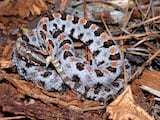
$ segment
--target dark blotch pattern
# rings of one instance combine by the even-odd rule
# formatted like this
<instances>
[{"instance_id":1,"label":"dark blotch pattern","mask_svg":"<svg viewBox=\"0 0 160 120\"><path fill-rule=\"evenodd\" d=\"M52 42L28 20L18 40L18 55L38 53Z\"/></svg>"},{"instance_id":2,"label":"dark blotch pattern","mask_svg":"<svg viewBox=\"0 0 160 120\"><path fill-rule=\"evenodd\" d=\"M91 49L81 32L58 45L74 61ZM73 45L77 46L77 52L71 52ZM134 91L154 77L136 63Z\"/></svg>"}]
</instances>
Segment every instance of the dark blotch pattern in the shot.
<instances>
[{"instance_id":1,"label":"dark blotch pattern","mask_svg":"<svg viewBox=\"0 0 160 120\"><path fill-rule=\"evenodd\" d=\"M45 24L44 23L43 28L46 32L47 30L47 25Z\"/></svg>"},{"instance_id":2,"label":"dark blotch pattern","mask_svg":"<svg viewBox=\"0 0 160 120\"><path fill-rule=\"evenodd\" d=\"M59 45L59 48L66 44L71 44L71 41L69 40L62 40L64 41L60 43L62 44Z\"/></svg>"},{"instance_id":3,"label":"dark blotch pattern","mask_svg":"<svg viewBox=\"0 0 160 120\"><path fill-rule=\"evenodd\" d=\"M94 32L95 36L101 36L99 35L105 31L101 28L98 29Z\"/></svg>"},{"instance_id":4,"label":"dark blotch pattern","mask_svg":"<svg viewBox=\"0 0 160 120\"><path fill-rule=\"evenodd\" d=\"M41 76L46 78L47 77L53 74L52 73L52 72L47 71L49 72L44 72L44 74L41 74Z\"/></svg>"},{"instance_id":5,"label":"dark blotch pattern","mask_svg":"<svg viewBox=\"0 0 160 120\"><path fill-rule=\"evenodd\" d=\"M25 68L21 68L22 73L26 75L27 73L26 69Z\"/></svg>"},{"instance_id":6,"label":"dark blotch pattern","mask_svg":"<svg viewBox=\"0 0 160 120\"><path fill-rule=\"evenodd\" d=\"M52 40L50 38L48 41L50 45L51 43L52 47L53 49L54 47L54 45Z\"/></svg>"},{"instance_id":7,"label":"dark blotch pattern","mask_svg":"<svg viewBox=\"0 0 160 120\"><path fill-rule=\"evenodd\" d=\"M68 36L73 36L75 29L73 27L70 32L70 35Z\"/></svg>"},{"instance_id":8,"label":"dark blotch pattern","mask_svg":"<svg viewBox=\"0 0 160 120\"><path fill-rule=\"evenodd\" d=\"M85 42L87 43L84 43L88 46L93 43L93 40L91 39Z\"/></svg>"},{"instance_id":9,"label":"dark blotch pattern","mask_svg":"<svg viewBox=\"0 0 160 120\"><path fill-rule=\"evenodd\" d=\"M77 69L81 71L82 70L84 70L84 66L86 66L82 63L79 62L77 63L76 64Z\"/></svg>"},{"instance_id":10,"label":"dark blotch pattern","mask_svg":"<svg viewBox=\"0 0 160 120\"><path fill-rule=\"evenodd\" d=\"M51 87L51 89L47 91L57 92L57 90L53 87Z\"/></svg>"},{"instance_id":11,"label":"dark blotch pattern","mask_svg":"<svg viewBox=\"0 0 160 120\"><path fill-rule=\"evenodd\" d=\"M48 14L49 21L54 20L54 16L53 18L52 14Z\"/></svg>"},{"instance_id":12,"label":"dark blotch pattern","mask_svg":"<svg viewBox=\"0 0 160 120\"><path fill-rule=\"evenodd\" d=\"M72 80L72 81L77 82L81 81L80 80L79 76L77 75L73 75Z\"/></svg>"},{"instance_id":13,"label":"dark blotch pattern","mask_svg":"<svg viewBox=\"0 0 160 120\"><path fill-rule=\"evenodd\" d=\"M95 50L97 51L93 51L93 55L94 57L98 55L100 52L100 50Z\"/></svg>"},{"instance_id":14,"label":"dark blotch pattern","mask_svg":"<svg viewBox=\"0 0 160 120\"><path fill-rule=\"evenodd\" d=\"M79 18L78 17L74 17L74 20L72 21L74 25L75 24L78 23Z\"/></svg>"},{"instance_id":15,"label":"dark blotch pattern","mask_svg":"<svg viewBox=\"0 0 160 120\"><path fill-rule=\"evenodd\" d=\"M61 84L62 90L63 92L67 90L68 86L64 83Z\"/></svg>"},{"instance_id":16,"label":"dark blotch pattern","mask_svg":"<svg viewBox=\"0 0 160 120\"><path fill-rule=\"evenodd\" d=\"M96 94L99 94L100 90L100 88L99 90L98 88L94 90L95 95Z\"/></svg>"},{"instance_id":17,"label":"dark blotch pattern","mask_svg":"<svg viewBox=\"0 0 160 120\"><path fill-rule=\"evenodd\" d=\"M90 88L89 86L85 86L85 91L84 96L86 97L88 92Z\"/></svg>"},{"instance_id":18,"label":"dark blotch pattern","mask_svg":"<svg viewBox=\"0 0 160 120\"><path fill-rule=\"evenodd\" d=\"M53 33L53 38L57 38L57 36L58 36L63 32L60 30L58 30Z\"/></svg>"},{"instance_id":19,"label":"dark blotch pattern","mask_svg":"<svg viewBox=\"0 0 160 120\"><path fill-rule=\"evenodd\" d=\"M113 45L114 45L116 44L112 41L114 40L109 40L105 42L104 41L103 47L108 48Z\"/></svg>"},{"instance_id":20,"label":"dark blotch pattern","mask_svg":"<svg viewBox=\"0 0 160 120\"><path fill-rule=\"evenodd\" d=\"M62 20L66 20L66 14L60 14L62 15L61 18Z\"/></svg>"},{"instance_id":21,"label":"dark blotch pattern","mask_svg":"<svg viewBox=\"0 0 160 120\"><path fill-rule=\"evenodd\" d=\"M55 27L56 30L57 28L57 23L56 25L54 22L53 27Z\"/></svg>"},{"instance_id":22,"label":"dark blotch pattern","mask_svg":"<svg viewBox=\"0 0 160 120\"><path fill-rule=\"evenodd\" d=\"M101 99L100 97L98 101L100 102L104 102L105 100L105 99L101 97Z\"/></svg>"},{"instance_id":23,"label":"dark blotch pattern","mask_svg":"<svg viewBox=\"0 0 160 120\"><path fill-rule=\"evenodd\" d=\"M103 85L102 84L98 82L96 85L95 83L93 87L96 89L101 88Z\"/></svg>"},{"instance_id":24,"label":"dark blotch pattern","mask_svg":"<svg viewBox=\"0 0 160 120\"><path fill-rule=\"evenodd\" d=\"M91 24L94 24L90 21L86 21L88 22L84 25L84 28L89 28Z\"/></svg>"},{"instance_id":25,"label":"dark blotch pattern","mask_svg":"<svg viewBox=\"0 0 160 120\"><path fill-rule=\"evenodd\" d=\"M112 89L108 87L107 89L105 86L105 91L108 92L112 91L110 90Z\"/></svg>"},{"instance_id":26,"label":"dark blotch pattern","mask_svg":"<svg viewBox=\"0 0 160 120\"><path fill-rule=\"evenodd\" d=\"M111 67L107 67L108 70L114 73L116 72L116 68L114 68L110 66Z\"/></svg>"},{"instance_id":27,"label":"dark blotch pattern","mask_svg":"<svg viewBox=\"0 0 160 120\"><path fill-rule=\"evenodd\" d=\"M27 64L25 65L28 69L29 68L33 66L29 63L25 63Z\"/></svg>"},{"instance_id":28,"label":"dark blotch pattern","mask_svg":"<svg viewBox=\"0 0 160 120\"><path fill-rule=\"evenodd\" d=\"M76 89L80 87L82 85L78 82L76 83L75 84L74 89Z\"/></svg>"},{"instance_id":29,"label":"dark blotch pattern","mask_svg":"<svg viewBox=\"0 0 160 120\"><path fill-rule=\"evenodd\" d=\"M98 62L97 66L101 65L105 62L103 61L99 61L101 62Z\"/></svg>"},{"instance_id":30,"label":"dark blotch pattern","mask_svg":"<svg viewBox=\"0 0 160 120\"><path fill-rule=\"evenodd\" d=\"M114 55L110 55L109 58L111 60L119 60L120 58L120 54L118 53Z\"/></svg>"},{"instance_id":31,"label":"dark blotch pattern","mask_svg":"<svg viewBox=\"0 0 160 120\"><path fill-rule=\"evenodd\" d=\"M65 30L65 25L62 25L62 32L66 31Z\"/></svg>"},{"instance_id":32,"label":"dark blotch pattern","mask_svg":"<svg viewBox=\"0 0 160 120\"><path fill-rule=\"evenodd\" d=\"M64 54L63 58L65 59L70 56L74 56L73 55L70 51L65 51Z\"/></svg>"},{"instance_id":33,"label":"dark blotch pattern","mask_svg":"<svg viewBox=\"0 0 160 120\"><path fill-rule=\"evenodd\" d=\"M125 65L126 69L129 69L131 67L129 65Z\"/></svg>"},{"instance_id":34,"label":"dark blotch pattern","mask_svg":"<svg viewBox=\"0 0 160 120\"><path fill-rule=\"evenodd\" d=\"M29 38L24 34L23 33L22 38L23 40L27 42L29 42Z\"/></svg>"},{"instance_id":35,"label":"dark blotch pattern","mask_svg":"<svg viewBox=\"0 0 160 120\"><path fill-rule=\"evenodd\" d=\"M83 33L82 33L78 35L78 40L81 40L83 36Z\"/></svg>"},{"instance_id":36,"label":"dark blotch pattern","mask_svg":"<svg viewBox=\"0 0 160 120\"><path fill-rule=\"evenodd\" d=\"M45 86L45 82L43 81L39 81L39 83L43 86Z\"/></svg>"},{"instance_id":37,"label":"dark blotch pattern","mask_svg":"<svg viewBox=\"0 0 160 120\"><path fill-rule=\"evenodd\" d=\"M117 93L119 95L120 94L124 91L124 87L120 89L119 89Z\"/></svg>"},{"instance_id":38,"label":"dark blotch pattern","mask_svg":"<svg viewBox=\"0 0 160 120\"><path fill-rule=\"evenodd\" d=\"M103 75L103 73L99 70L95 69L95 70L97 77L102 77Z\"/></svg>"},{"instance_id":39,"label":"dark blotch pattern","mask_svg":"<svg viewBox=\"0 0 160 120\"><path fill-rule=\"evenodd\" d=\"M115 87L119 87L119 83L118 82L114 82L111 84Z\"/></svg>"},{"instance_id":40,"label":"dark blotch pattern","mask_svg":"<svg viewBox=\"0 0 160 120\"><path fill-rule=\"evenodd\" d=\"M45 41L46 37L46 34L42 31L40 31L40 34L43 40L44 39Z\"/></svg>"}]
</instances>

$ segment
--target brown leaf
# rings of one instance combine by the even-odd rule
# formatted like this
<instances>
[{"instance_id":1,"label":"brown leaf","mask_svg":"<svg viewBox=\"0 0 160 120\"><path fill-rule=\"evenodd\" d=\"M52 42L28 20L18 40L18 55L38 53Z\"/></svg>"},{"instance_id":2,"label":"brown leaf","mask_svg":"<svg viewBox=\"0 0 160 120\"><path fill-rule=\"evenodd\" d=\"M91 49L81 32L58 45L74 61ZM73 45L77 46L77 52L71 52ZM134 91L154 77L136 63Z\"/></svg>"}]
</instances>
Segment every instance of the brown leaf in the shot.
<instances>
[{"instance_id":1,"label":"brown leaf","mask_svg":"<svg viewBox=\"0 0 160 120\"><path fill-rule=\"evenodd\" d=\"M142 75L140 79L135 80L134 82L139 85L144 85L152 88L160 91L160 72L156 71L145 70Z\"/></svg>"},{"instance_id":2,"label":"brown leaf","mask_svg":"<svg viewBox=\"0 0 160 120\"><path fill-rule=\"evenodd\" d=\"M11 1L5 0L7 1L0 2L0 15L18 15L22 17L22 18L27 17L31 14L30 13L33 15L38 15L42 12L40 11L44 11L48 10L48 8L46 4L43 0L23 0Z\"/></svg>"},{"instance_id":3,"label":"brown leaf","mask_svg":"<svg viewBox=\"0 0 160 120\"><path fill-rule=\"evenodd\" d=\"M117 120L152 120L152 118L148 115L149 114L144 111L146 110L143 110L140 106L136 104L133 98L133 96L131 91L131 87L129 85L124 92L113 102L107 107L107 112L111 113L110 114L110 119Z\"/></svg>"}]
</instances>

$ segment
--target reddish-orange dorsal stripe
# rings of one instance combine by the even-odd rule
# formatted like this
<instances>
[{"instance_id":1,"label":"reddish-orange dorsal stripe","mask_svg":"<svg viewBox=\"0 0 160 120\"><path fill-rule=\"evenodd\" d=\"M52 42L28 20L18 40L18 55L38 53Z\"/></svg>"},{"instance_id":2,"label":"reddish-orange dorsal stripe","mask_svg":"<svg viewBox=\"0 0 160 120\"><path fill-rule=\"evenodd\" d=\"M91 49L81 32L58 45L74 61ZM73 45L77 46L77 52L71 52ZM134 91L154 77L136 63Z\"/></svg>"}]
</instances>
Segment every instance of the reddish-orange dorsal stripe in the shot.
<instances>
[{"instance_id":1,"label":"reddish-orange dorsal stripe","mask_svg":"<svg viewBox=\"0 0 160 120\"><path fill-rule=\"evenodd\" d=\"M71 57L71 61L74 62L78 61L73 57Z\"/></svg>"},{"instance_id":2,"label":"reddish-orange dorsal stripe","mask_svg":"<svg viewBox=\"0 0 160 120\"><path fill-rule=\"evenodd\" d=\"M41 72L45 71L41 68L39 67L34 69L39 72Z\"/></svg>"},{"instance_id":3,"label":"reddish-orange dorsal stripe","mask_svg":"<svg viewBox=\"0 0 160 120\"><path fill-rule=\"evenodd\" d=\"M108 40L108 37L106 33L104 32L100 35L102 40Z\"/></svg>"},{"instance_id":4,"label":"reddish-orange dorsal stripe","mask_svg":"<svg viewBox=\"0 0 160 120\"><path fill-rule=\"evenodd\" d=\"M106 74L110 73L109 72L108 70L103 70L102 72Z\"/></svg>"},{"instance_id":5,"label":"reddish-orange dorsal stripe","mask_svg":"<svg viewBox=\"0 0 160 120\"><path fill-rule=\"evenodd\" d=\"M113 54L115 54L116 50L114 46L111 46L110 48L110 52Z\"/></svg>"},{"instance_id":6,"label":"reddish-orange dorsal stripe","mask_svg":"<svg viewBox=\"0 0 160 120\"><path fill-rule=\"evenodd\" d=\"M69 50L69 46L68 45L64 45L63 48L65 50Z\"/></svg>"},{"instance_id":7,"label":"reddish-orange dorsal stripe","mask_svg":"<svg viewBox=\"0 0 160 120\"><path fill-rule=\"evenodd\" d=\"M95 89L91 87L89 90L90 91L94 91Z\"/></svg>"},{"instance_id":8,"label":"reddish-orange dorsal stripe","mask_svg":"<svg viewBox=\"0 0 160 120\"><path fill-rule=\"evenodd\" d=\"M64 40L65 39L65 35L61 34L59 37L60 40Z\"/></svg>"},{"instance_id":9,"label":"reddish-orange dorsal stripe","mask_svg":"<svg viewBox=\"0 0 160 120\"><path fill-rule=\"evenodd\" d=\"M61 18L61 14L59 13L53 13L53 17L56 18Z\"/></svg>"},{"instance_id":10,"label":"reddish-orange dorsal stripe","mask_svg":"<svg viewBox=\"0 0 160 120\"><path fill-rule=\"evenodd\" d=\"M74 17L70 15L67 15L66 19L67 17L67 20L72 21L73 21Z\"/></svg>"},{"instance_id":11,"label":"reddish-orange dorsal stripe","mask_svg":"<svg viewBox=\"0 0 160 120\"><path fill-rule=\"evenodd\" d=\"M97 30L98 29L97 25L93 24L90 26L93 31Z\"/></svg>"},{"instance_id":12,"label":"reddish-orange dorsal stripe","mask_svg":"<svg viewBox=\"0 0 160 120\"><path fill-rule=\"evenodd\" d=\"M112 67L116 67L117 65L117 61L114 61L111 63Z\"/></svg>"},{"instance_id":13,"label":"reddish-orange dorsal stripe","mask_svg":"<svg viewBox=\"0 0 160 120\"><path fill-rule=\"evenodd\" d=\"M40 24L41 26L47 23L48 21L47 17L45 20L44 18L43 22L42 20Z\"/></svg>"},{"instance_id":14,"label":"reddish-orange dorsal stripe","mask_svg":"<svg viewBox=\"0 0 160 120\"><path fill-rule=\"evenodd\" d=\"M95 70L91 67L89 66L85 68L90 72L93 72Z\"/></svg>"},{"instance_id":15,"label":"reddish-orange dorsal stripe","mask_svg":"<svg viewBox=\"0 0 160 120\"><path fill-rule=\"evenodd\" d=\"M87 22L87 20L80 18L79 21L80 24L85 25Z\"/></svg>"}]
</instances>

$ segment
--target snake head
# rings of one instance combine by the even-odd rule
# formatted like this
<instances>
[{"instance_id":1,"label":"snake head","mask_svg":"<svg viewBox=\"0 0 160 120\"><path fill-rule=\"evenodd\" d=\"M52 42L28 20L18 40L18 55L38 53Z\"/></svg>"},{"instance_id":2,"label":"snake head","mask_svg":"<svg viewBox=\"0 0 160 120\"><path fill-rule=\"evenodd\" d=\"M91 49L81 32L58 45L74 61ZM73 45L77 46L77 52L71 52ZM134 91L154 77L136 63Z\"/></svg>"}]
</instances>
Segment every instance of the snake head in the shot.
<instances>
[{"instance_id":1,"label":"snake head","mask_svg":"<svg viewBox=\"0 0 160 120\"><path fill-rule=\"evenodd\" d=\"M22 40L22 38L21 38L17 39L17 40L14 48L16 52L18 55L18 57L22 58L25 62L26 61L31 64L38 65L38 64L45 65L46 63L45 55L44 57L41 53L37 52L38 51L37 48L32 46L33 45L28 44L28 42Z\"/></svg>"}]
</instances>

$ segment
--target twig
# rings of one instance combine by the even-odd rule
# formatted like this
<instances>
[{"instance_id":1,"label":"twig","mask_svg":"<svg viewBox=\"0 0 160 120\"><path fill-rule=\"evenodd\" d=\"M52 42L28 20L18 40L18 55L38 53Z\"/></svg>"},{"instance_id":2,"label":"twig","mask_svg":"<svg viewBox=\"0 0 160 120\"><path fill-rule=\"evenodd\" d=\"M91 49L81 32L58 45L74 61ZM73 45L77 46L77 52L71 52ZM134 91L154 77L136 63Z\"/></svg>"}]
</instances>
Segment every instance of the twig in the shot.
<instances>
[{"instance_id":1,"label":"twig","mask_svg":"<svg viewBox=\"0 0 160 120\"><path fill-rule=\"evenodd\" d=\"M154 89L144 85L141 85L140 89L141 87L142 89L147 91L153 94L154 95L158 96L159 98L160 96L160 91Z\"/></svg>"},{"instance_id":2,"label":"twig","mask_svg":"<svg viewBox=\"0 0 160 120\"><path fill-rule=\"evenodd\" d=\"M142 22L138 23L137 24L126 28L127 30L140 26L150 22L152 22L158 19L160 19L160 16L158 16L153 18L152 18Z\"/></svg>"},{"instance_id":3,"label":"twig","mask_svg":"<svg viewBox=\"0 0 160 120\"><path fill-rule=\"evenodd\" d=\"M88 20L87 8L86 1L87 0L83 0L83 7L84 15L84 19ZM91 53L89 49L87 48L89 47L85 47L85 49L87 53L86 58L87 56L87 61L90 62L91 60Z\"/></svg>"},{"instance_id":4,"label":"twig","mask_svg":"<svg viewBox=\"0 0 160 120\"><path fill-rule=\"evenodd\" d=\"M104 106L98 106L85 109L82 110L83 112L95 110L101 110L106 108L105 104Z\"/></svg>"},{"instance_id":5,"label":"twig","mask_svg":"<svg viewBox=\"0 0 160 120\"><path fill-rule=\"evenodd\" d=\"M158 51L153 54L155 55L153 55L140 67L131 77L128 82L130 82L138 75L143 71L145 66L147 66L150 62L151 61L159 54L160 54L160 48Z\"/></svg>"},{"instance_id":6,"label":"twig","mask_svg":"<svg viewBox=\"0 0 160 120\"><path fill-rule=\"evenodd\" d=\"M86 19L88 19L87 8L86 4L86 0L83 0L83 5L84 17Z\"/></svg>"},{"instance_id":7,"label":"twig","mask_svg":"<svg viewBox=\"0 0 160 120\"><path fill-rule=\"evenodd\" d=\"M108 40L113 39L117 41L124 40L132 38L137 38L146 36L151 35L156 35L157 33L157 36L160 32L160 31L155 31L157 32L148 32L140 34L131 34L123 36L118 37L108 38Z\"/></svg>"},{"instance_id":8,"label":"twig","mask_svg":"<svg viewBox=\"0 0 160 120\"><path fill-rule=\"evenodd\" d=\"M113 37L108 27L105 23L105 21L103 17L101 15L101 19L106 30L109 35L110 36L111 36L112 41L113 39L112 40Z\"/></svg>"},{"instance_id":9,"label":"twig","mask_svg":"<svg viewBox=\"0 0 160 120\"><path fill-rule=\"evenodd\" d=\"M15 120L26 118L25 116L17 116L13 117L5 117L1 118L0 116L0 120L12 120L17 119Z\"/></svg>"}]
</instances>

